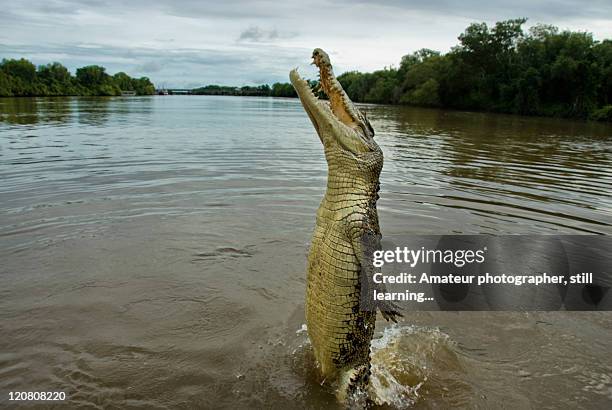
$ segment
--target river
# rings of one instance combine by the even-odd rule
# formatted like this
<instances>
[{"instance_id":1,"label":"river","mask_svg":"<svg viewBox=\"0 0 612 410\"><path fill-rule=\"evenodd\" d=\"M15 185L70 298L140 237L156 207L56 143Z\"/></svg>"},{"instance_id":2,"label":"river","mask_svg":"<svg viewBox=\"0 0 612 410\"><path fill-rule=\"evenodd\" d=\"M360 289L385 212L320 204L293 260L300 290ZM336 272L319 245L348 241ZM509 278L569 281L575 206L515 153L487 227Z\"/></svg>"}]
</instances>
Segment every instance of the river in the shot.
<instances>
[{"instance_id":1,"label":"river","mask_svg":"<svg viewBox=\"0 0 612 410\"><path fill-rule=\"evenodd\" d=\"M87 408L335 408L334 392L316 382L316 370L303 326L306 258L316 210L324 192L326 173L322 147L298 100L288 99L197 96L109 98L0 99L0 405L7 405L9 391L64 391L71 406ZM372 105L364 106L385 155L378 206L383 236L414 234L612 234L612 126L562 120ZM611 408L612 398L612 315L608 312L412 312L396 327L379 320L373 349L374 385L391 407L431 408Z\"/></svg>"}]
</instances>

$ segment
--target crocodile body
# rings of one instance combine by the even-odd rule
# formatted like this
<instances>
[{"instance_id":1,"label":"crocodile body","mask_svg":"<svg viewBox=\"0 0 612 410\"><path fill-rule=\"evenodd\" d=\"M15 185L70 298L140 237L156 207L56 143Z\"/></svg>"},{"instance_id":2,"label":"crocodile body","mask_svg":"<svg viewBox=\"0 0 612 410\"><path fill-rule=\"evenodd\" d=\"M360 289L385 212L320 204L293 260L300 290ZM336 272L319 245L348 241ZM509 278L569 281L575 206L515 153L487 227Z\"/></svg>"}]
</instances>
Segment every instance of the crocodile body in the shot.
<instances>
[{"instance_id":1,"label":"crocodile body","mask_svg":"<svg viewBox=\"0 0 612 410\"><path fill-rule=\"evenodd\" d=\"M314 64L319 68L321 89L328 97L328 101L319 100L304 80L293 70L290 75L291 81L322 142L328 167L328 176L326 192L318 210L308 261L306 304L306 318L309 337L324 381L345 380L347 389L354 389L367 384L370 371L370 344L374 331L377 306L385 318L394 320L399 313L391 305L375 306L371 309L362 309L361 300L363 271L371 268L371 252L380 245L380 233L376 204L379 188L379 178L383 163L383 153L374 140L374 132L365 115L354 106L335 77L327 54L318 48L313 53Z\"/></svg>"},{"instance_id":2,"label":"crocodile body","mask_svg":"<svg viewBox=\"0 0 612 410\"><path fill-rule=\"evenodd\" d=\"M359 255L363 232L379 233L376 205L379 172L382 166L382 152L378 148L360 165L368 172L370 181L355 179L358 170L330 167L326 193L317 212L317 219L308 259L306 307L306 318L309 335L322 373L327 376L332 376L339 370L350 369L369 364L369 349L374 330L376 311L359 311L361 288L360 278L361 264ZM341 155L330 151L326 156Z\"/></svg>"}]
</instances>

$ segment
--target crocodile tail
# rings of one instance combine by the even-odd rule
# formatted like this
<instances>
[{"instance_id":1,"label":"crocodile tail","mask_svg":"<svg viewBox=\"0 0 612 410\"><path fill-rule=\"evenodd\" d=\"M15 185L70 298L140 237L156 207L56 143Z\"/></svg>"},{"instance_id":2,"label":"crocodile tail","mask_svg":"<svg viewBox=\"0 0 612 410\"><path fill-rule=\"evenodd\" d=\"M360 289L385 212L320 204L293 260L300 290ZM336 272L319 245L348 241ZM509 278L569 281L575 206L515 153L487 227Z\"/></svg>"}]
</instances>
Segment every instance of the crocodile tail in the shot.
<instances>
[{"instance_id":1,"label":"crocodile tail","mask_svg":"<svg viewBox=\"0 0 612 410\"><path fill-rule=\"evenodd\" d=\"M369 381L371 374L371 365L369 361L365 364L359 365L344 372L341 377L338 392L338 396L339 402L344 404L347 408L354 409L367 408L370 402L367 394Z\"/></svg>"}]
</instances>

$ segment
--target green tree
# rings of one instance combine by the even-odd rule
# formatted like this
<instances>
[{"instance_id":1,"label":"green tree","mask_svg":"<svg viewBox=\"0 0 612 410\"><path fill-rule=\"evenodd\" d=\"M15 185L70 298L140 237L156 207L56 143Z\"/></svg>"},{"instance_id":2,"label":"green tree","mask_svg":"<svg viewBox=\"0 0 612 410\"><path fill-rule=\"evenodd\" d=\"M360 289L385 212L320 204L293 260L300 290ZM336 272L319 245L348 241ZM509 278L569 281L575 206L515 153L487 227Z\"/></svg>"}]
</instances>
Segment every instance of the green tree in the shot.
<instances>
[{"instance_id":1,"label":"green tree","mask_svg":"<svg viewBox=\"0 0 612 410\"><path fill-rule=\"evenodd\" d=\"M118 86L114 84L110 76L105 72L105 68L97 65L91 65L77 69L76 74L76 78L78 82L86 91L90 95L98 95L105 96L120 95L121 90Z\"/></svg>"},{"instance_id":2,"label":"green tree","mask_svg":"<svg viewBox=\"0 0 612 410\"><path fill-rule=\"evenodd\" d=\"M403 95L400 101L402 103L414 105L436 107L440 105L439 92L439 82L434 78L429 78L429 79Z\"/></svg>"},{"instance_id":3,"label":"green tree","mask_svg":"<svg viewBox=\"0 0 612 410\"><path fill-rule=\"evenodd\" d=\"M350 98L356 102L364 102L369 91L374 84L374 76L370 73L361 73L357 71L345 72L337 78Z\"/></svg>"},{"instance_id":4,"label":"green tree","mask_svg":"<svg viewBox=\"0 0 612 410\"><path fill-rule=\"evenodd\" d=\"M74 95L76 92L73 79L68 69L58 62L54 62L46 65L39 66L37 73L38 79L46 91L46 95Z\"/></svg>"},{"instance_id":5,"label":"green tree","mask_svg":"<svg viewBox=\"0 0 612 410\"><path fill-rule=\"evenodd\" d=\"M13 96L11 86L11 80L10 78L4 71L0 70L0 97L8 97Z\"/></svg>"},{"instance_id":6,"label":"green tree","mask_svg":"<svg viewBox=\"0 0 612 410\"><path fill-rule=\"evenodd\" d=\"M422 49L402 57L398 69L388 68L370 73L351 71L338 76L338 80L354 102L395 103L522 114L559 116L610 121L612 108L612 40L595 41L590 33L565 31L549 25L535 25L525 33L522 28L527 19L519 18L497 22L492 25L472 23L458 37L459 43L445 54L429 49ZM37 72L32 63L24 59L16 60L3 60L0 64L0 96L55 95L116 95L123 91L135 91L138 95L152 94L156 89L147 77L135 79L122 72L109 76L101 66L89 66L78 69L75 78L58 62L39 67ZM211 85L191 90L195 94L276 96L281 97L296 97L295 89L288 83L274 83L271 88L267 85L236 87ZM317 85L317 81L310 81L311 86Z\"/></svg>"},{"instance_id":7,"label":"green tree","mask_svg":"<svg viewBox=\"0 0 612 410\"><path fill-rule=\"evenodd\" d=\"M397 102L396 93L396 88L397 82L396 78L398 70L388 69L377 71L371 74L371 78L370 80L371 84L366 94L362 100L366 102L375 103L391 104Z\"/></svg>"},{"instance_id":8,"label":"green tree","mask_svg":"<svg viewBox=\"0 0 612 410\"><path fill-rule=\"evenodd\" d=\"M600 77L598 93L598 105L601 106L612 104L612 40L604 40L604 41L594 46L593 52L597 63L600 69Z\"/></svg>"},{"instance_id":9,"label":"green tree","mask_svg":"<svg viewBox=\"0 0 612 410\"><path fill-rule=\"evenodd\" d=\"M3 60L2 65L2 70L7 74L14 78L19 78L23 80L31 83L35 81L36 77L36 67L29 61L23 58L17 60L13 59L7 60Z\"/></svg>"},{"instance_id":10,"label":"green tree","mask_svg":"<svg viewBox=\"0 0 612 410\"><path fill-rule=\"evenodd\" d=\"M142 77L138 79L134 79L132 83L137 94L138 95L151 95L155 94L155 87L148 77Z\"/></svg>"},{"instance_id":11,"label":"green tree","mask_svg":"<svg viewBox=\"0 0 612 410\"><path fill-rule=\"evenodd\" d=\"M27 96L36 95L37 88L36 79L36 68L32 63L23 58L18 60L13 59L7 60L3 60L0 68L10 81L11 94L15 96Z\"/></svg>"},{"instance_id":12,"label":"green tree","mask_svg":"<svg viewBox=\"0 0 612 410\"><path fill-rule=\"evenodd\" d=\"M276 97L297 97L295 90L290 83L274 83L270 91L270 95Z\"/></svg>"},{"instance_id":13,"label":"green tree","mask_svg":"<svg viewBox=\"0 0 612 410\"><path fill-rule=\"evenodd\" d=\"M135 91L134 84L134 80L124 72L119 72L114 74L112 79L115 85L122 91Z\"/></svg>"},{"instance_id":14,"label":"green tree","mask_svg":"<svg viewBox=\"0 0 612 410\"><path fill-rule=\"evenodd\" d=\"M121 72L112 77L107 74L105 68L93 65L77 69L76 77L73 77L67 68L57 62L39 66L38 69L29 61L23 58L18 60L12 59L4 59L0 64L0 96L48 96L71 95L118 95L122 89L129 90L134 90L140 95L147 95L154 94L155 88L148 78L133 79L126 74Z\"/></svg>"},{"instance_id":15,"label":"green tree","mask_svg":"<svg viewBox=\"0 0 612 410\"><path fill-rule=\"evenodd\" d=\"M423 49L405 57L402 60L404 66L400 65L399 75L402 81L399 86L398 91L400 103L407 104L431 106L440 106L439 85L444 59L439 52Z\"/></svg>"}]
</instances>

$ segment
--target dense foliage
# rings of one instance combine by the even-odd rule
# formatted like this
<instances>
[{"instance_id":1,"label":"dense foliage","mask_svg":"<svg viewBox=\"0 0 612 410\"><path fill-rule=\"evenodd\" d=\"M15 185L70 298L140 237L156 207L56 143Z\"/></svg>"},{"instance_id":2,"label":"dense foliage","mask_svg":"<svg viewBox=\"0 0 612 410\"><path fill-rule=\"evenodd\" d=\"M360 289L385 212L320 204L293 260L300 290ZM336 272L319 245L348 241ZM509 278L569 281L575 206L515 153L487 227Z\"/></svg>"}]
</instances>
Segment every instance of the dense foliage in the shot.
<instances>
[{"instance_id":1,"label":"dense foliage","mask_svg":"<svg viewBox=\"0 0 612 410\"><path fill-rule=\"evenodd\" d=\"M612 40L595 41L590 33L582 32L560 31L555 26L537 25L525 32L522 28L527 19L515 19L495 23L492 27L484 23L472 23L458 38L459 44L446 54L425 48L403 57L398 68L388 68L370 73L347 72L337 77L352 100L358 102L411 105L498 112L528 115L539 115L612 121ZM257 93L245 93L243 88L208 86L197 90L204 94L253 95L266 95L278 97L297 97L290 83L275 83L271 88L267 86L253 87Z\"/></svg>"},{"instance_id":2,"label":"dense foliage","mask_svg":"<svg viewBox=\"0 0 612 410\"><path fill-rule=\"evenodd\" d=\"M261 96L284 97L298 97L293 87L290 83L274 83L272 87L266 84L258 86L249 86L237 87L214 85L209 85L191 90L191 94L200 95L220 95L243 96Z\"/></svg>"},{"instance_id":3,"label":"dense foliage","mask_svg":"<svg viewBox=\"0 0 612 410\"><path fill-rule=\"evenodd\" d=\"M245 96L270 96L271 92L271 89L269 85L237 87L214 85L209 85L191 90L191 94L200 95L222 95Z\"/></svg>"},{"instance_id":4,"label":"dense foliage","mask_svg":"<svg viewBox=\"0 0 612 410\"><path fill-rule=\"evenodd\" d=\"M297 94L291 83L274 83L271 90L271 96L276 97L297 97Z\"/></svg>"},{"instance_id":5,"label":"dense foliage","mask_svg":"<svg viewBox=\"0 0 612 410\"><path fill-rule=\"evenodd\" d=\"M155 93L155 87L148 78L144 77L138 79L132 78L122 71L112 76L106 73L105 67L93 65L80 68L76 70L76 76L72 76L67 68L56 62L36 67L29 61L23 58L19 60L13 59L4 59L0 64L0 97L21 96L65 96L72 95L105 96L120 95L122 91L132 91L139 95L149 95Z\"/></svg>"},{"instance_id":6,"label":"dense foliage","mask_svg":"<svg viewBox=\"0 0 612 410\"><path fill-rule=\"evenodd\" d=\"M499 112L529 115L540 115L612 121L612 40L595 41L590 33L562 31L553 26L537 25L525 32L523 28L526 19L512 19L489 26L485 23L472 23L458 38L459 44L446 54L427 49L423 49L403 57L398 68L388 68L370 73L347 72L337 77L351 99L357 102L399 104ZM156 90L148 78L135 79L122 72L109 76L103 67L93 65L77 69L75 77L58 62L36 68L30 61L22 60L3 60L0 66L0 96L93 95L117 95L124 91L133 91L137 94L153 94ZM271 87L267 85L236 87L210 85L192 90L191 94L291 97L297 96L290 83L275 83Z\"/></svg>"},{"instance_id":7,"label":"dense foliage","mask_svg":"<svg viewBox=\"0 0 612 410\"><path fill-rule=\"evenodd\" d=\"M527 19L515 19L496 23L492 28L483 23L472 24L458 37L460 44L446 54L423 49L402 58L399 68L389 68L371 73L348 72L337 77L351 99L358 102L401 104L522 114L582 118L610 121L612 117L612 40L596 42L590 33L580 32L560 31L554 26L536 25L525 33L522 26Z\"/></svg>"}]
</instances>

